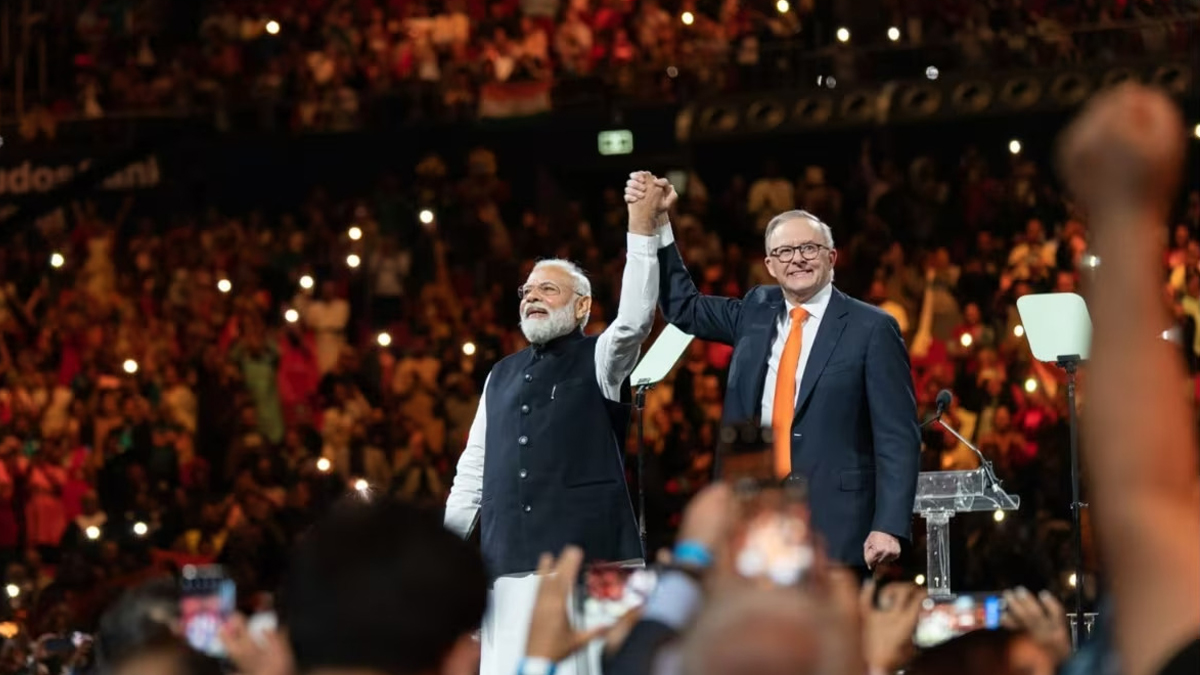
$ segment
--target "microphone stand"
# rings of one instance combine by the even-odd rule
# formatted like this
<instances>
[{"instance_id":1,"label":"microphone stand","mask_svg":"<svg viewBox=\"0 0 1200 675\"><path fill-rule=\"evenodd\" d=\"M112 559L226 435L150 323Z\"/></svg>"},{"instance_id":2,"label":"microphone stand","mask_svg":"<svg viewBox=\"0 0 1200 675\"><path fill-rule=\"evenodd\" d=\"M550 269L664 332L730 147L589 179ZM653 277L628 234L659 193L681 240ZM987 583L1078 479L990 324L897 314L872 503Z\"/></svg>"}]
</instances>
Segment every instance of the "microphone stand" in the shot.
<instances>
[{"instance_id":1,"label":"microphone stand","mask_svg":"<svg viewBox=\"0 0 1200 675\"><path fill-rule=\"evenodd\" d=\"M996 475L992 464L975 445L970 442L949 425L939 416L933 420L972 451L979 458L981 465L989 482L990 489L996 490L1001 486L1001 481Z\"/></svg>"}]
</instances>

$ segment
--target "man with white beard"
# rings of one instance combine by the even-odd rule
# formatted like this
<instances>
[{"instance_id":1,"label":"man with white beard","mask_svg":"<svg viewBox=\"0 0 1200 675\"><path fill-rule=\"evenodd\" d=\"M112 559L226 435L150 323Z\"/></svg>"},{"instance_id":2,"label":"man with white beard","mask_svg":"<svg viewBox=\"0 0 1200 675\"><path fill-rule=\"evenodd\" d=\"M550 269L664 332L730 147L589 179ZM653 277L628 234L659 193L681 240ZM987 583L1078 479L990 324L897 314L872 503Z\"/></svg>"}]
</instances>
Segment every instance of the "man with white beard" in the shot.
<instances>
[{"instance_id":1,"label":"man with white beard","mask_svg":"<svg viewBox=\"0 0 1200 675\"><path fill-rule=\"evenodd\" d=\"M498 362L489 373L446 506L445 526L465 538L479 525L483 552L493 583L483 629L481 675L543 674L599 675L599 644L558 665L522 659L539 579L535 573L541 553L559 553L568 543L581 547L589 560L640 564L644 555L625 479L622 453L630 413L628 379L653 324L659 286L655 204L658 200L646 199L630 205L627 256L616 319L598 336L585 336L592 301L590 281L575 264L561 259L539 261L520 290L520 326L531 346Z\"/></svg>"}]
</instances>

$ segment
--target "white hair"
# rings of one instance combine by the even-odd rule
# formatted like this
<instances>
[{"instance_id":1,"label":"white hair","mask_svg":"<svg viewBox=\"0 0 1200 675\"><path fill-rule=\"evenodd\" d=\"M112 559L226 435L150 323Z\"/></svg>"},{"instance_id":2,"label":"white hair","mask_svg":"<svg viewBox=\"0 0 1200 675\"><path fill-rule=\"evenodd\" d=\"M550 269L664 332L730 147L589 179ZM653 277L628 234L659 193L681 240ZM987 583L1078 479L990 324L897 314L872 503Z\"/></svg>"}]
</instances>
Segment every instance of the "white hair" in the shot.
<instances>
[{"instance_id":1,"label":"white hair","mask_svg":"<svg viewBox=\"0 0 1200 675\"><path fill-rule=\"evenodd\" d=\"M807 219L822 233L827 245L832 250L835 246L831 228L812 213L799 209L794 209L778 214L769 221L765 230L764 241L764 247L769 254L770 248L769 241L774 231L785 222L798 219Z\"/></svg>"},{"instance_id":2,"label":"white hair","mask_svg":"<svg viewBox=\"0 0 1200 675\"><path fill-rule=\"evenodd\" d=\"M590 281L582 269L576 264L568 260L556 258L538 261L534 266L533 270L548 267L554 267L564 271L570 276L574 292L581 297L591 297L592 292ZM578 328L586 326L590 318L590 311L579 320Z\"/></svg>"}]
</instances>

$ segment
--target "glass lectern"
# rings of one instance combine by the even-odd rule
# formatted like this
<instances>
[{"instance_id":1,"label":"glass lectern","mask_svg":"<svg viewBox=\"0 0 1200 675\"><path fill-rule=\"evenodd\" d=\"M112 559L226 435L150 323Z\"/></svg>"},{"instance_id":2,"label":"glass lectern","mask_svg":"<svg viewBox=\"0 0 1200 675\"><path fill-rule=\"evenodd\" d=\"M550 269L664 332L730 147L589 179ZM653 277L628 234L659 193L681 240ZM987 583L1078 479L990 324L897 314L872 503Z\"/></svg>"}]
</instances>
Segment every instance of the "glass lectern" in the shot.
<instances>
[{"instance_id":1,"label":"glass lectern","mask_svg":"<svg viewBox=\"0 0 1200 675\"><path fill-rule=\"evenodd\" d=\"M936 599L952 598L950 574L949 520L957 513L1001 510L1006 511L1017 510L1020 502L1019 496L1006 494L988 465L973 470L924 472L919 474L914 511L926 521L927 541L927 569L926 580L929 597Z\"/></svg>"}]
</instances>

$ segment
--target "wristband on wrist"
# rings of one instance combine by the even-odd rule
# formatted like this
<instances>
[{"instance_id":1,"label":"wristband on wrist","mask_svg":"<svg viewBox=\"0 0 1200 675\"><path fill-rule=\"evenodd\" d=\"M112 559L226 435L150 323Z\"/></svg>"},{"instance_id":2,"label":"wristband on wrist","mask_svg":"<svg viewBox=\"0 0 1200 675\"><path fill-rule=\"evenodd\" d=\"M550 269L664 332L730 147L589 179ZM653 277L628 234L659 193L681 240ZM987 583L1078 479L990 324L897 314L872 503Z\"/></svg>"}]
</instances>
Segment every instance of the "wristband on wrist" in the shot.
<instances>
[{"instance_id":1,"label":"wristband on wrist","mask_svg":"<svg viewBox=\"0 0 1200 675\"><path fill-rule=\"evenodd\" d=\"M524 657L519 664L517 675L554 675L556 668L556 664L548 658L536 657Z\"/></svg>"},{"instance_id":2,"label":"wristband on wrist","mask_svg":"<svg viewBox=\"0 0 1200 675\"><path fill-rule=\"evenodd\" d=\"M712 565L713 561L712 555L706 547L698 542L685 540L677 543L672 554L672 564L688 566L697 568L706 569Z\"/></svg>"}]
</instances>

